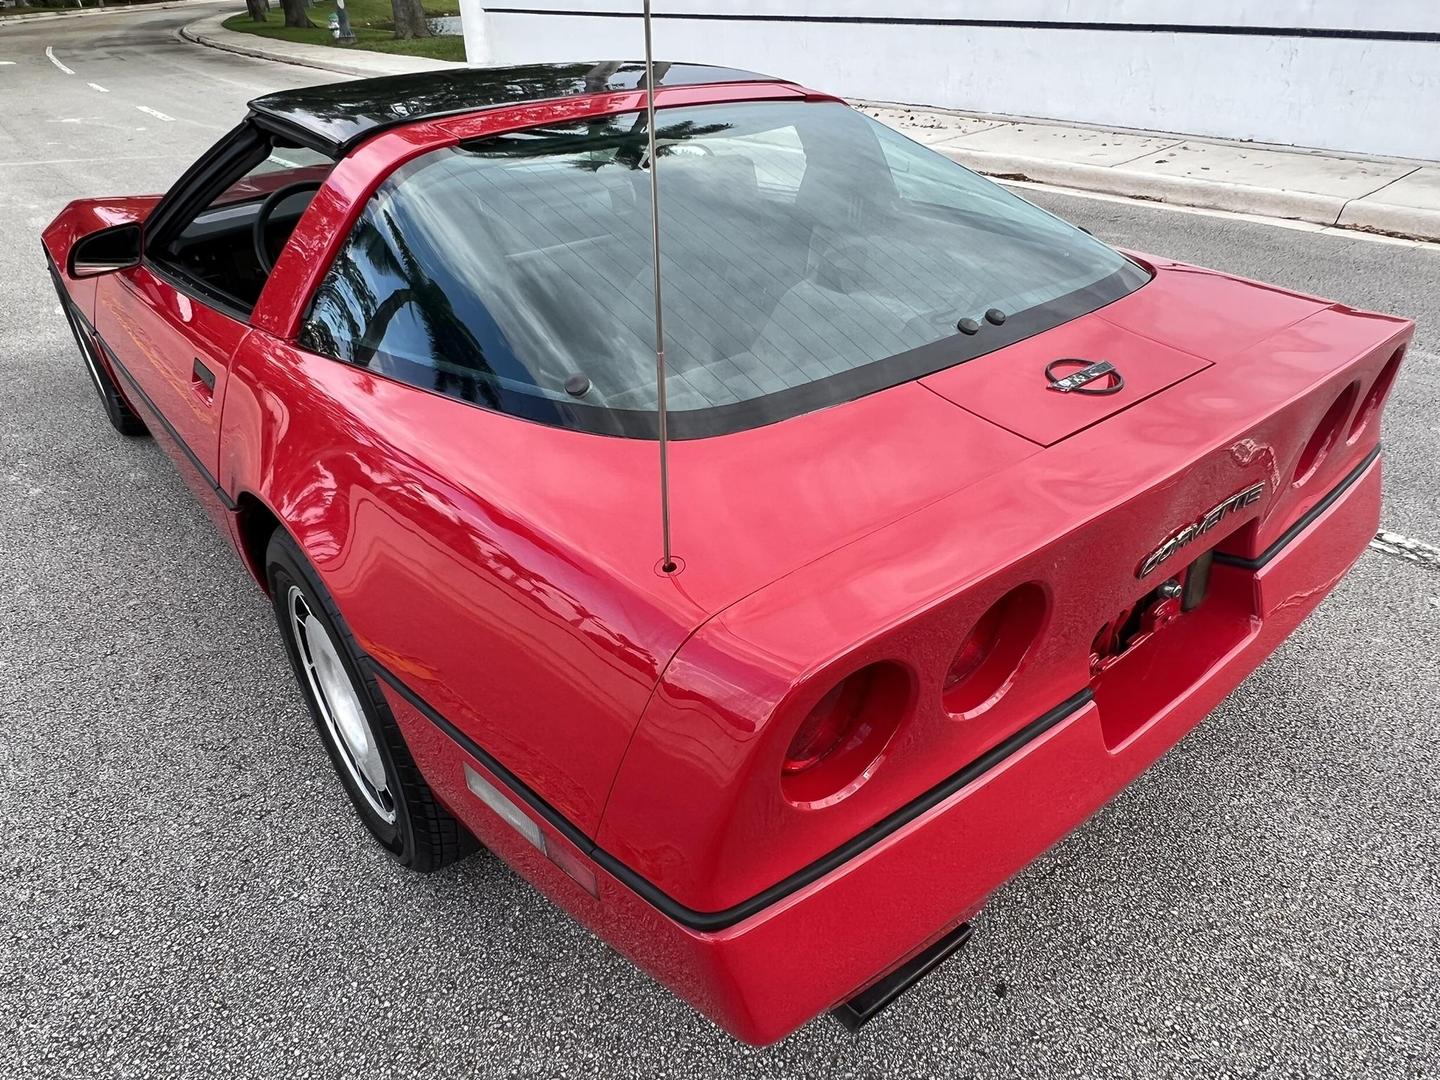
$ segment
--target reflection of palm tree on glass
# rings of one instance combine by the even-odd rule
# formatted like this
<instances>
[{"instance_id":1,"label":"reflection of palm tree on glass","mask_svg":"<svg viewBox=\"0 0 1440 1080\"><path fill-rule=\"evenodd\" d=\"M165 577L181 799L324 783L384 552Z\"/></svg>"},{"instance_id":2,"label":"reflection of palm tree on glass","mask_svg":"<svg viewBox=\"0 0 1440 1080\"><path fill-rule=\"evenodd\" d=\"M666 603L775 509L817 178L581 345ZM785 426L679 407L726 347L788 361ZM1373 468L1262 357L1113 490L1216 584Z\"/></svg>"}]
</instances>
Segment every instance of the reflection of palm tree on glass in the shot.
<instances>
[{"instance_id":1,"label":"reflection of palm tree on glass","mask_svg":"<svg viewBox=\"0 0 1440 1080\"><path fill-rule=\"evenodd\" d=\"M645 166L648 142L643 111L626 127L617 116L599 118L580 129L573 125L528 128L523 134L505 135L463 144L462 149L487 158L522 159L571 154L580 155L567 162L571 167L593 172L611 163L637 170ZM692 120L683 120L657 128L657 139L662 155L674 146L728 131L733 125L726 123L699 124Z\"/></svg>"},{"instance_id":2,"label":"reflection of palm tree on glass","mask_svg":"<svg viewBox=\"0 0 1440 1080\"><path fill-rule=\"evenodd\" d=\"M492 369L477 338L465 324L440 285L427 274L404 238L403 231L388 213L382 212L372 228L365 230L365 254L373 266L397 286L379 301L368 287L358 305L365 313L365 326L359 336L352 362L368 368L376 355L394 318L403 310L413 306L413 315L427 337L428 355L434 358L433 390L454 394L464 400L498 408L500 403Z\"/></svg>"}]
</instances>

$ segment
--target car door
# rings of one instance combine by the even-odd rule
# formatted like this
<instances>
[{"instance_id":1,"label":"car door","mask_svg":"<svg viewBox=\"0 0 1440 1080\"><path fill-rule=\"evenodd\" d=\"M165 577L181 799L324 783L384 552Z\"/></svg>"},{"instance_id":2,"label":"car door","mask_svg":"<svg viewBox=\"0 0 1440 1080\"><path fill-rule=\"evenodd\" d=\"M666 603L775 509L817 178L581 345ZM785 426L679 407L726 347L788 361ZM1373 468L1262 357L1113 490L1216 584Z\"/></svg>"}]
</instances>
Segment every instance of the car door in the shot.
<instances>
[{"instance_id":1,"label":"car door","mask_svg":"<svg viewBox=\"0 0 1440 1080\"><path fill-rule=\"evenodd\" d=\"M97 284L95 327L115 366L161 418L180 455L215 487L221 411L231 358L250 331L249 315L270 271L257 251L253 222L268 208L265 248L271 259L334 163L312 150L277 145L274 136L244 125L228 136L183 177L147 222L143 264L105 277Z\"/></svg>"},{"instance_id":2,"label":"car door","mask_svg":"<svg viewBox=\"0 0 1440 1080\"><path fill-rule=\"evenodd\" d=\"M96 328L111 355L155 410L163 416L172 438L190 460L212 480L215 474L220 411L229 359L250 329L245 321L196 299L144 265L106 277L97 287Z\"/></svg>"}]
</instances>

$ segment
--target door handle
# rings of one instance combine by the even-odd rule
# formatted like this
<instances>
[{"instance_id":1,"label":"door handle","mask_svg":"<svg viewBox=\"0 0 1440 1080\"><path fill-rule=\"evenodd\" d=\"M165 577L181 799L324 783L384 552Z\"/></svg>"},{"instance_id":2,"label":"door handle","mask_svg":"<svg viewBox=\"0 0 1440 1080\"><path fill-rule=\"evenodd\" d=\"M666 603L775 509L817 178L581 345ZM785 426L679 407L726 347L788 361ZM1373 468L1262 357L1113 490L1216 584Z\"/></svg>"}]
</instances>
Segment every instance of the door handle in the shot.
<instances>
[{"instance_id":1,"label":"door handle","mask_svg":"<svg viewBox=\"0 0 1440 1080\"><path fill-rule=\"evenodd\" d=\"M215 374L198 357L193 360L192 378L195 383L204 388L204 394L208 399L213 395L216 379Z\"/></svg>"}]
</instances>

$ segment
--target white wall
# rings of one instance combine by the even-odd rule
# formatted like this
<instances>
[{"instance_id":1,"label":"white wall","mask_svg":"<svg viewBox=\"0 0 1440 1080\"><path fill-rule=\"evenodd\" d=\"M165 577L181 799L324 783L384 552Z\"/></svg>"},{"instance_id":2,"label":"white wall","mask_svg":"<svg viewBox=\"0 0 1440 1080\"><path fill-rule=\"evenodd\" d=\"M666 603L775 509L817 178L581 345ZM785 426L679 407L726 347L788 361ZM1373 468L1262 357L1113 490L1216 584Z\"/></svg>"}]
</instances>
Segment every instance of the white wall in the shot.
<instances>
[{"instance_id":1,"label":"white wall","mask_svg":"<svg viewBox=\"0 0 1440 1080\"><path fill-rule=\"evenodd\" d=\"M844 96L1389 155L1440 159L1440 0L1054 0L655 0L656 57L724 64L777 74ZM461 0L468 56L474 64L633 58L643 50L639 18L581 16L572 12L640 12L641 0ZM1431 42L1089 29L1093 23L1314 28L1432 35ZM1088 24L1084 29L882 23L887 19L1059 21ZM766 15L873 20L863 22L761 21L743 16ZM725 13L722 21L666 17L697 13ZM506 12L506 7L554 11L549 15Z\"/></svg>"}]
</instances>

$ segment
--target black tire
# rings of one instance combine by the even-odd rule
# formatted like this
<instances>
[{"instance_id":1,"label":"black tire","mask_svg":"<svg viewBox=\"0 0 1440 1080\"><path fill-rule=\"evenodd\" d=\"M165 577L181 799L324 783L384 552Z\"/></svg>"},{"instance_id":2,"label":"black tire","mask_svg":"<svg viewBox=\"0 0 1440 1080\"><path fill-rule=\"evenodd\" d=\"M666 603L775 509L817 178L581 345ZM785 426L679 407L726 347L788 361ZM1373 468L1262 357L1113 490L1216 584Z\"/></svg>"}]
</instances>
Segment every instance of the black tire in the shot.
<instances>
[{"instance_id":1,"label":"black tire","mask_svg":"<svg viewBox=\"0 0 1440 1080\"><path fill-rule=\"evenodd\" d=\"M91 382L100 397L106 415L114 429L125 436L137 437L150 435L147 426L132 409L97 354L97 349L83 323L74 311L71 302L62 294L62 305Z\"/></svg>"},{"instance_id":2,"label":"black tire","mask_svg":"<svg viewBox=\"0 0 1440 1080\"><path fill-rule=\"evenodd\" d=\"M293 539L281 528L271 535L266 554L267 579L280 633L296 677L332 763L359 816L379 845L404 865L419 872L433 872L475 851L479 845L466 828L440 805L417 768L392 713L368 668L360 661L361 651L333 602ZM311 651L319 652L327 640L333 647L362 711L371 746L384 770L384 787L370 785L365 772L336 730L344 725L329 720L316 688L321 683ZM308 619L317 619L328 638L311 643L305 634L316 637ZM305 607L301 628L295 622L299 603Z\"/></svg>"}]
</instances>

